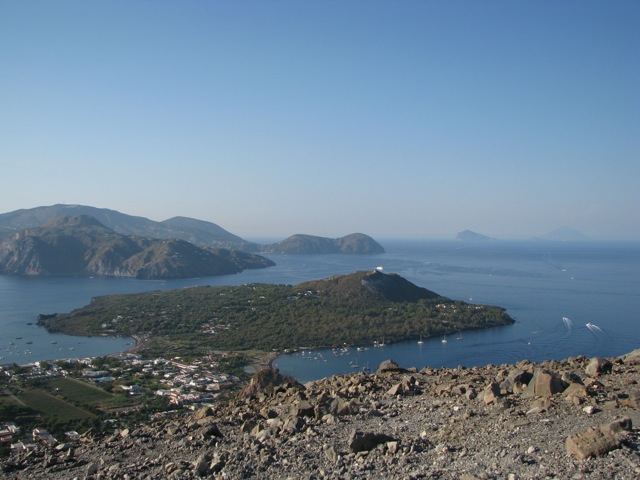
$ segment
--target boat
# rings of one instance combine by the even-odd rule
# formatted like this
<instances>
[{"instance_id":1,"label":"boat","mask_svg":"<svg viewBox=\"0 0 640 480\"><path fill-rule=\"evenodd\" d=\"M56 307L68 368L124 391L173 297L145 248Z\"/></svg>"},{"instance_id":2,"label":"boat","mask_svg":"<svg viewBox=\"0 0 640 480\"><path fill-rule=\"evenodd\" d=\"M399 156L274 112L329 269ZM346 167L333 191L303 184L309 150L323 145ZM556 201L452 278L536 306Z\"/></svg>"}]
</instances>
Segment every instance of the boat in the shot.
<instances>
[{"instance_id":1,"label":"boat","mask_svg":"<svg viewBox=\"0 0 640 480\"><path fill-rule=\"evenodd\" d=\"M421 334L419 341L416 343L421 344L425 343L423 341L422 335Z\"/></svg>"},{"instance_id":2,"label":"boat","mask_svg":"<svg viewBox=\"0 0 640 480\"><path fill-rule=\"evenodd\" d=\"M447 335L443 336L442 343L448 343L446 337L446 336Z\"/></svg>"},{"instance_id":3,"label":"boat","mask_svg":"<svg viewBox=\"0 0 640 480\"><path fill-rule=\"evenodd\" d=\"M462 333L460 331L458 335L456 338L458 340L460 340L464 337L462 337Z\"/></svg>"}]
</instances>

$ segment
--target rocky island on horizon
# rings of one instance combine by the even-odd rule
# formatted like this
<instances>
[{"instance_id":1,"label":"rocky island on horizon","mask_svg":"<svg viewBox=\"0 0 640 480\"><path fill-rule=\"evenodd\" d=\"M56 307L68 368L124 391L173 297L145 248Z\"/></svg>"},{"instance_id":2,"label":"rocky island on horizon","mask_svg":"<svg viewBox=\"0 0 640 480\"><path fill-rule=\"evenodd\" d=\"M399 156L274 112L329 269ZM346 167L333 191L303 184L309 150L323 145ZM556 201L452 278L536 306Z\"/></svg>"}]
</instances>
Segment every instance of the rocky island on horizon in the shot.
<instances>
[{"instance_id":1,"label":"rocky island on horizon","mask_svg":"<svg viewBox=\"0 0 640 480\"><path fill-rule=\"evenodd\" d=\"M456 236L456 240L473 241L485 241L496 240L493 238L485 235L469 230L465 230L460 232Z\"/></svg>"},{"instance_id":2,"label":"rocky island on horizon","mask_svg":"<svg viewBox=\"0 0 640 480\"><path fill-rule=\"evenodd\" d=\"M381 254L385 253L384 248L369 236L361 233L355 233L335 239L309 235L299 234L293 235L282 241L277 243L261 246L259 250L263 253L315 254Z\"/></svg>"}]
</instances>

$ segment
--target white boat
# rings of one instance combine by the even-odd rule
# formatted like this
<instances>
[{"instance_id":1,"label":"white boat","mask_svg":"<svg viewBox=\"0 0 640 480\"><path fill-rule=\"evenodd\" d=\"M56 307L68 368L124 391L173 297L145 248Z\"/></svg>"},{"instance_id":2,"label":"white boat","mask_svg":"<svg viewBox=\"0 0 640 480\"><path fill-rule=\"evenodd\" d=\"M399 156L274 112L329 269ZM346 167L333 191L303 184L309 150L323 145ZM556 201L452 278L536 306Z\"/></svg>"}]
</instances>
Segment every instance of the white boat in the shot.
<instances>
[{"instance_id":1,"label":"white boat","mask_svg":"<svg viewBox=\"0 0 640 480\"><path fill-rule=\"evenodd\" d=\"M419 341L416 343L421 344L425 343L423 341L422 335L421 334Z\"/></svg>"},{"instance_id":2,"label":"white boat","mask_svg":"<svg viewBox=\"0 0 640 480\"><path fill-rule=\"evenodd\" d=\"M444 337L443 335L442 343L447 343L446 334Z\"/></svg>"}]
</instances>

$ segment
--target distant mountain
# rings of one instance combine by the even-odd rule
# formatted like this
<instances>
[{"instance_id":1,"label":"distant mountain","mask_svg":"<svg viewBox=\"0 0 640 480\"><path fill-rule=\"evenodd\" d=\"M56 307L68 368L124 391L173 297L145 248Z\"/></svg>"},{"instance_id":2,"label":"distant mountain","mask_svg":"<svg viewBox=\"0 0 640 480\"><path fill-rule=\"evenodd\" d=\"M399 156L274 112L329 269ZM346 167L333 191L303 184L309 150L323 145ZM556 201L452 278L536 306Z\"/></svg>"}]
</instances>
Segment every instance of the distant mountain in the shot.
<instances>
[{"instance_id":1,"label":"distant mountain","mask_svg":"<svg viewBox=\"0 0 640 480\"><path fill-rule=\"evenodd\" d=\"M257 245L246 241L213 223L185 217L176 217L160 222L155 221L142 217L128 215L112 210L81 205L73 205L57 204L57 205L37 207L30 209L23 209L7 213L0 214L0 234L42 225L60 216L90 216L96 219L104 226L118 233L126 235L137 235L145 237L160 239L181 239L202 247L212 247L227 248L248 251L257 251Z\"/></svg>"},{"instance_id":2,"label":"distant mountain","mask_svg":"<svg viewBox=\"0 0 640 480\"><path fill-rule=\"evenodd\" d=\"M159 239L181 239L200 247L232 249L246 252L283 253L350 253L361 254L384 253L384 249L369 236L357 233L337 239L332 239L307 235L295 235L276 244L262 245L247 241L225 230L214 223L181 216L158 222L143 217L127 215L114 210L81 205L58 204L21 210L0 214L0 238L16 231L40 226L60 216L89 216L95 218L105 227L123 235L135 235L143 237Z\"/></svg>"},{"instance_id":3,"label":"distant mountain","mask_svg":"<svg viewBox=\"0 0 640 480\"><path fill-rule=\"evenodd\" d=\"M475 232L470 230L465 230L460 232L456 235L456 239L460 240L471 241L479 241L494 240L493 238Z\"/></svg>"},{"instance_id":4,"label":"distant mountain","mask_svg":"<svg viewBox=\"0 0 640 480\"><path fill-rule=\"evenodd\" d=\"M584 234L570 227L565 226L554 230L540 237L534 238L538 240L559 241L590 241L591 239Z\"/></svg>"},{"instance_id":5,"label":"distant mountain","mask_svg":"<svg viewBox=\"0 0 640 480\"><path fill-rule=\"evenodd\" d=\"M236 273L248 268L262 268L274 265L270 260L254 254L230 251L225 249L209 249L201 248L183 240L161 240L120 234L106 227L95 218L85 215L57 217L44 225L14 232L0 241L0 274L61 276L107 276L130 277L146 279L185 278Z\"/></svg>"},{"instance_id":6,"label":"distant mountain","mask_svg":"<svg viewBox=\"0 0 640 480\"><path fill-rule=\"evenodd\" d=\"M445 298L425 288L419 287L397 274L385 274L378 270L371 271L361 271L346 275L338 275L322 280L306 282L297 285L297 289L302 290L318 291L331 296L347 299L351 302L360 300L364 301L369 300L397 302L414 302L424 299L429 299Z\"/></svg>"},{"instance_id":7,"label":"distant mountain","mask_svg":"<svg viewBox=\"0 0 640 480\"><path fill-rule=\"evenodd\" d=\"M338 253L355 254L379 254L384 253L384 248L369 236L359 233L355 233L336 239L300 234L293 235L278 243L262 246L260 251L264 253L318 254Z\"/></svg>"}]
</instances>

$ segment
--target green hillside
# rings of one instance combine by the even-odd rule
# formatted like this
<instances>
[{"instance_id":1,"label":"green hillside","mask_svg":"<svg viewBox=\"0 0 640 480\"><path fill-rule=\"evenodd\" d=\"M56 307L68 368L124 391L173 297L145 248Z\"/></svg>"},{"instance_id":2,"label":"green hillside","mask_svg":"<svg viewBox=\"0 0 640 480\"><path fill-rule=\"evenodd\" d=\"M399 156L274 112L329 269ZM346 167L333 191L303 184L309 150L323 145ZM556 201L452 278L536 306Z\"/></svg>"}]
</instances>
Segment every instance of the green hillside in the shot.
<instances>
[{"instance_id":1,"label":"green hillside","mask_svg":"<svg viewBox=\"0 0 640 480\"><path fill-rule=\"evenodd\" d=\"M455 332L460 330L483 328L509 324L514 322L501 307L474 305L452 300L417 286L397 275L388 275L377 272L358 272L294 286L265 284L217 287L202 287L137 294L97 297L87 306L67 314L41 319L39 323L48 329L78 335L144 335L163 345L179 345L184 352L190 349L265 350L310 347L369 344L375 341L391 342Z\"/></svg>"}]
</instances>

